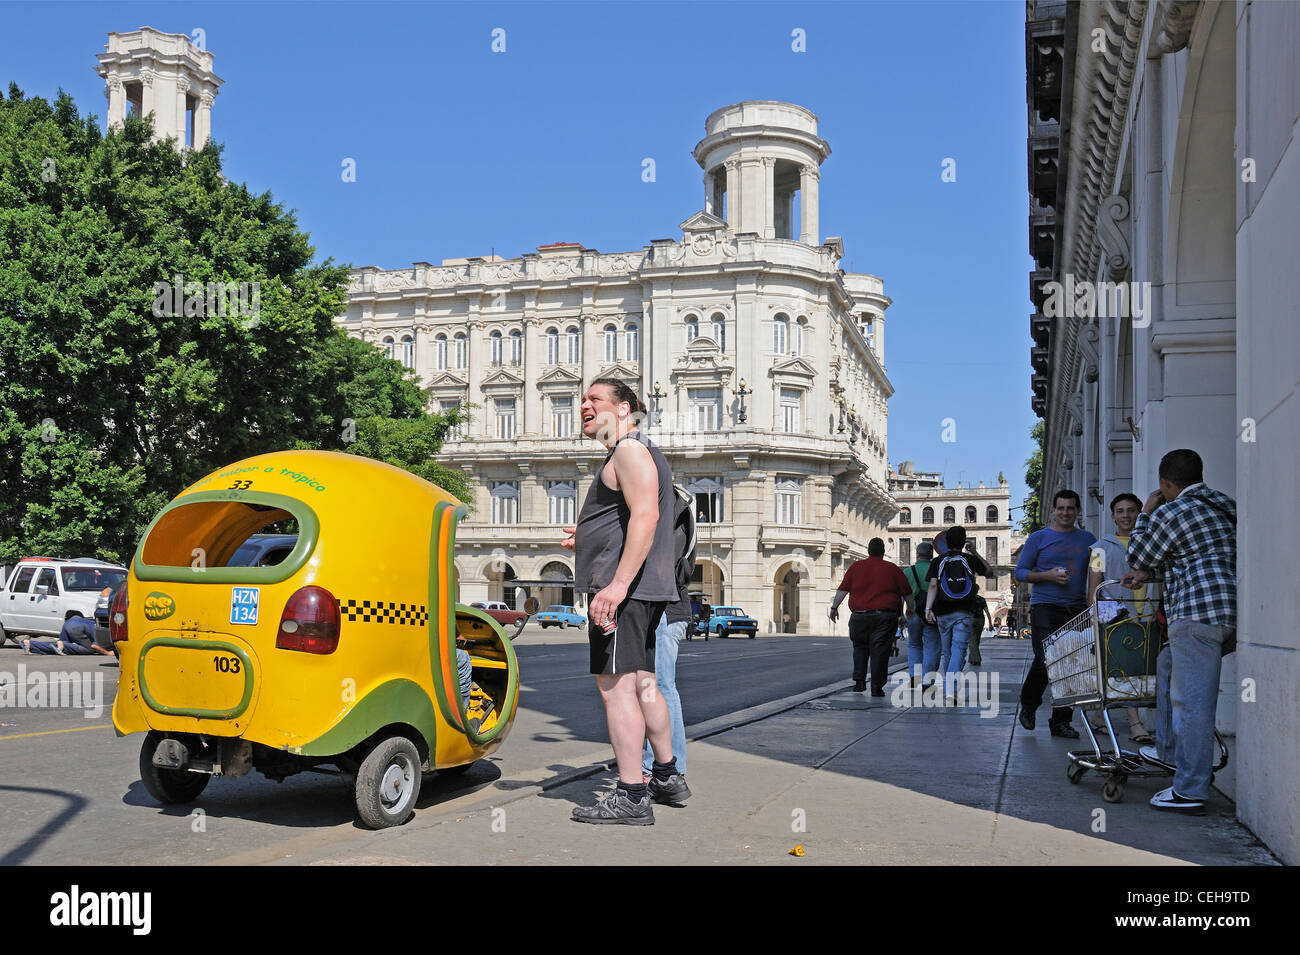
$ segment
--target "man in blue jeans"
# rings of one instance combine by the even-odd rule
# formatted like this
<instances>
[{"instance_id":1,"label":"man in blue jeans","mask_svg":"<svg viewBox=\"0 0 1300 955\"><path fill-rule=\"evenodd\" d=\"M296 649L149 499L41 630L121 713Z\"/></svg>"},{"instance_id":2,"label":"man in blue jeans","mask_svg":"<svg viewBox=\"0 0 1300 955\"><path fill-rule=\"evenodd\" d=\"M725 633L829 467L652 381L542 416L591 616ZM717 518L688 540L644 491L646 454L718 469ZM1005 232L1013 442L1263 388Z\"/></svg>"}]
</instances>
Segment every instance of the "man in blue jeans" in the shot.
<instances>
[{"instance_id":1,"label":"man in blue jeans","mask_svg":"<svg viewBox=\"0 0 1300 955\"><path fill-rule=\"evenodd\" d=\"M1033 583L1030 607L1030 623L1032 632L1033 662L1021 690L1019 721L1026 730L1035 730L1037 712L1049 681L1044 654L1044 640L1075 616L1087 609L1086 589L1094 535L1075 526L1081 502L1075 491L1062 489L1053 497L1053 524L1031 534L1024 544L1015 572L1016 581ZM1050 735L1077 739L1080 733L1072 727L1073 709L1068 706L1054 706L1049 721Z\"/></svg>"},{"instance_id":2,"label":"man in blue jeans","mask_svg":"<svg viewBox=\"0 0 1300 955\"><path fill-rule=\"evenodd\" d=\"M1157 660L1157 747L1142 747L1142 754L1175 765L1174 785L1156 794L1149 802L1156 809L1201 815L1209 795L1215 747L1213 739L1221 661L1225 642L1236 634L1236 504L1232 498L1204 484L1202 460L1194 450L1180 449L1166 453L1159 466L1159 489L1149 496L1129 538L1128 563L1134 570L1121 579L1125 586L1137 587L1163 572L1169 643Z\"/></svg>"},{"instance_id":3,"label":"man in blue jeans","mask_svg":"<svg viewBox=\"0 0 1300 955\"><path fill-rule=\"evenodd\" d=\"M957 704L955 688L958 675L964 667L966 650L971 636L973 613L977 606L978 590L977 578L993 576L987 565L976 553L962 551L966 542L966 532L963 526L953 526L943 535L949 551L931 562L927 575L929 581L926 608L926 620L939 629L942 650L947 660L944 677L946 702L950 705Z\"/></svg>"},{"instance_id":4,"label":"man in blue jeans","mask_svg":"<svg viewBox=\"0 0 1300 955\"><path fill-rule=\"evenodd\" d=\"M924 610L928 586L927 574L934 552L933 544L921 541L916 548L917 562L904 571L904 577L913 590L913 602L907 607L908 657L908 666L914 685L923 684L928 687L938 676L941 643L938 628L925 619Z\"/></svg>"},{"instance_id":5,"label":"man in blue jeans","mask_svg":"<svg viewBox=\"0 0 1300 955\"><path fill-rule=\"evenodd\" d=\"M675 685L676 664L680 642L684 639L686 628L691 617L690 598L684 594L677 602L669 606L661 617L656 630L655 639L656 652L655 667L657 686L667 705L670 717L672 746L676 761L677 772L683 777L683 793L673 799L674 804L690 797L690 789L685 786L686 760L686 741L680 696ZM649 779L653 766L653 752L647 739L643 757L643 775Z\"/></svg>"}]
</instances>

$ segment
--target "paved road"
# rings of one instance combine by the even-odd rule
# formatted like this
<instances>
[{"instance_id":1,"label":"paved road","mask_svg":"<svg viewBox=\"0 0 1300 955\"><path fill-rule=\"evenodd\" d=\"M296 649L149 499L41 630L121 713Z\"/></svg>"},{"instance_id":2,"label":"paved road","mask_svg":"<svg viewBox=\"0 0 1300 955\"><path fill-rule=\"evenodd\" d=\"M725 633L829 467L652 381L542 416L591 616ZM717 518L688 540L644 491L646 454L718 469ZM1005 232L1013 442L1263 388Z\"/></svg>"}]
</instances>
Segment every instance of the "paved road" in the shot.
<instances>
[{"instance_id":1,"label":"paved road","mask_svg":"<svg viewBox=\"0 0 1300 955\"><path fill-rule=\"evenodd\" d=\"M115 738L109 714L117 683L117 664L103 658L36 657L8 645L0 650L0 680L16 680L21 666L30 674L62 672L92 679L86 701L103 705L99 713L70 707L0 708L0 787L0 864L75 864L202 863L257 854L285 839L324 845L355 827L351 792L338 779L303 773L277 785L255 773L242 780L214 779L197 804L203 814L193 814L193 807L160 808L144 791L138 777L139 736ZM578 633L541 632L530 627L517 642L523 677L520 711L509 739L497 754L459 779L428 777L419 803L421 814L436 814L439 804L478 789L522 787L609 754L603 715L586 663L586 639ZM756 639L693 641L682 644L678 680L689 725L849 677L850 646L844 638L760 637ZM63 679L65 693L74 684Z\"/></svg>"}]
</instances>

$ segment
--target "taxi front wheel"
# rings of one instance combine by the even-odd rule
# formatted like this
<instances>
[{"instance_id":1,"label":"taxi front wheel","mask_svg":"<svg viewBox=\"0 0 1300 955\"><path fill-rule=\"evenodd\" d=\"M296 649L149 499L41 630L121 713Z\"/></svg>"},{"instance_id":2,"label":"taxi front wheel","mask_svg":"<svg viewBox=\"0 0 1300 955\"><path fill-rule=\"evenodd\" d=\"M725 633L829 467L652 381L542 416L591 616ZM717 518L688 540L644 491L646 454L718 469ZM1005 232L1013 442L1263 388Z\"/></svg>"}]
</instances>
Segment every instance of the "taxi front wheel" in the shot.
<instances>
[{"instance_id":1,"label":"taxi front wheel","mask_svg":"<svg viewBox=\"0 0 1300 955\"><path fill-rule=\"evenodd\" d=\"M421 760L414 744L406 737L396 736L380 742L364 759L357 773L355 785L356 804L362 823L373 830L401 825L413 814L421 783Z\"/></svg>"}]
</instances>

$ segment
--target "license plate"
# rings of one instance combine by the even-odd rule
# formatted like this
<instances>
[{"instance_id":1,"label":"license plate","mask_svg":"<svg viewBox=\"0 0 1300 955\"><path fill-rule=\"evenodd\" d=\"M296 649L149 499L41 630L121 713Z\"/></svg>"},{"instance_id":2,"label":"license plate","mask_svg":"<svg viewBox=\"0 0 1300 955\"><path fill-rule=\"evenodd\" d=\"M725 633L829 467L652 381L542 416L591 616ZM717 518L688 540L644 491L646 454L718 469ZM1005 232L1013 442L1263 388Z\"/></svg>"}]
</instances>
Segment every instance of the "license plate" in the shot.
<instances>
[{"instance_id":1,"label":"license plate","mask_svg":"<svg viewBox=\"0 0 1300 955\"><path fill-rule=\"evenodd\" d=\"M260 596L260 588L254 587L232 587L230 623L238 625L257 625Z\"/></svg>"}]
</instances>

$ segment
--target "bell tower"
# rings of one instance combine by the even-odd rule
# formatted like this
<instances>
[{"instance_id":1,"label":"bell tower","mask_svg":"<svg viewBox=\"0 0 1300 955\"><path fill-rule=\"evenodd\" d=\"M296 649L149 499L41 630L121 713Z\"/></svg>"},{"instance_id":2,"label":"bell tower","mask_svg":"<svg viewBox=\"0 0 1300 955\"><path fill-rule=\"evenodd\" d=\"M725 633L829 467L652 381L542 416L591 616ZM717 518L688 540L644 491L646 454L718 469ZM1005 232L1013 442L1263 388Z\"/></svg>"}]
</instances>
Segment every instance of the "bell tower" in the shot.
<instances>
[{"instance_id":1,"label":"bell tower","mask_svg":"<svg viewBox=\"0 0 1300 955\"><path fill-rule=\"evenodd\" d=\"M98 54L96 72L107 81L105 93L108 100L107 126L121 125L129 110L141 116L153 113L155 137L160 140L173 137L179 147L203 148L211 137L211 108L222 81L212 70L213 55L195 45L187 35L161 32L147 26L130 33L109 32L106 53Z\"/></svg>"},{"instance_id":2,"label":"bell tower","mask_svg":"<svg viewBox=\"0 0 1300 955\"><path fill-rule=\"evenodd\" d=\"M815 246L820 244L818 217L820 164L831 154L830 146L817 135L818 118L810 111L794 104L772 101L746 101L716 110L706 120L706 137L698 143L692 154L704 170L705 210L725 220L735 233L756 233L760 238L792 240Z\"/></svg>"}]
</instances>

